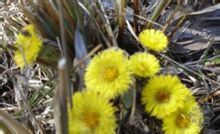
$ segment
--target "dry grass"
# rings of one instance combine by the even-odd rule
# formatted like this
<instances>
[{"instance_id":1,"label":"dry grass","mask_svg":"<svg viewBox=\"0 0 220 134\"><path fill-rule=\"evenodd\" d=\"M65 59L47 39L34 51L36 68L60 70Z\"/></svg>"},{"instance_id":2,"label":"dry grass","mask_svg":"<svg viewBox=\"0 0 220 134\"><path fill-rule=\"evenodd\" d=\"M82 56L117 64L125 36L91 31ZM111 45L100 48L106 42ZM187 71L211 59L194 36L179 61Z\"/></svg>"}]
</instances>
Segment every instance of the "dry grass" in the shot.
<instances>
[{"instance_id":1,"label":"dry grass","mask_svg":"<svg viewBox=\"0 0 220 134\"><path fill-rule=\"evenodd\" d=\"M60 78L58 74L57 63L62 55L68 60L67 67L68 72L66 77L68 86L68 96L74 91L81 90L84 85L83 80L83 76L85 68L91 57L99 51L112 46L119 47L131 54L145 49L138 43L137 36L142 29L151 27L162 30L169 36L170 42L168 53L156 54L161 61L162 69L161 73L165 73L175 74L179 76L184 84L192 90L205 114L206 120L204 127L203 133L207 133L213 131L220 131L217 127L219 120L220 106L219 108L220 100L219 79L220 69L218 65L220 64L219 49L219 30L215 30L220 27L217 18L220 8L216 1L208 1L199 0L192 2L185 0L181 2L176 0L164 0L163 2L158 0L141 1L135 0L127 3L119 2L113 2L110 0L88 1L80 0L77 2L70 0L63 0L60 6L64 12L60 15L64 18L64 22L60 22L58 6L56 1L40 0L36 3L23 0L17 1L10 1L6 4L0 4L0 103L1 111L6 111L17 120L32 131L34 133L55 133L54 107L54 103L61 100L55 97L55 94ZM146 80L138 80L141 85L137 85L136 107L134 111L133 93L129 92L124 96L114 100L114 104L120 106L117 114L119 121L119 126L117 132L121 134L134 133L153 133L158 134L162 132L161 127L161 122L145 113L143 107L139 101L141 88ZM21 70L15 65L12 58L14 50L13 43L15 39L15 35L20 31L22 27L30 22L34 24L38 29L44 40L44 50L40 54L36 64ZM132 119L129 117L132 112ZM7 117L3 117L7 121Z\"/></svg>"}]
</instances>

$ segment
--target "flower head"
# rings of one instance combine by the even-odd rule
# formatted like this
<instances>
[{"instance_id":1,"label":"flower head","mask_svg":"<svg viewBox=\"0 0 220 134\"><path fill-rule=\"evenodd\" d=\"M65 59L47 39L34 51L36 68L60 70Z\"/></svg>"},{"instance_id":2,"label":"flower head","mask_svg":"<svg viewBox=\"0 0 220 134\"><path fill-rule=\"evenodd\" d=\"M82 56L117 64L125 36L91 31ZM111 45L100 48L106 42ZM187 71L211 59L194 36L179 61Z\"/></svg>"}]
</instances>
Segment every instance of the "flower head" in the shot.
<instances>
[{"instance_id":1,"label":"flower head","mask_svg":"<svg viewBox=\"0 0 220 134\"><path fill-rule=\"evenodd\" d=\"M155 51L159 52L163 51L167 48L168 44L168 40L166 36L162 31L153 29L145 29L147 30L143 30L139 35L139 39L142 44L146 47Z\"/></svg>"},{"instance_id":2,"label":"flower head","mask_svg":"<svg viewBox=\"0 0 220 134\"><path fill-rule=\"evenodd\" d=\"M116 124L116 118L114 115L115 110L116 112L116 108L112 106L110 102L108 100L93 92L85 91L87 92L78 92L73 95L73 103L74 103L73 107L69 112L69 133L78 134L103 134L107 133L110 134L114 134L117 125Z\"/></svg>"},{"instance_id":3,"label":"flower head","mask_svg":"<svg viewBox=\"0 0 220 134\"><path fill-rule=\"evenodd\" d=\"M157 73L158 73L160 69L160 65L159 62L155 56L151 54L143 53L137 53L133 55L130 58L129 63L130 63L129 65L132 72L136 75L142 77L149 77L153 76Z\"/></svg>"},{"instance_id":4,"label":"flower head","mask_svg":"<svg viewBox=\"0 0 220 134\"><path fill-rule=\"evenodd\" d=\"M88 90L93 90L93 91L98 93L107 98L110 99L122 94L126 91L127 91L132 81L131 78L131 73L129 72L128 63L127 57L125 56L123 51L119 49L117 50L112 48L103 51L94 57L91 61L86 70L85 77L85 83Z\"/></svg>"},{"instance_id":5,"label":"flower head","mask_svg":"<svg viewBox=\"0 0 220 134\"><path fill-rule=\"evenodd\" d=\"M22 68L26 65L32 64L36 59L39 52L42 46L42 41L38 35L37 36L36 31L33 25L27 25L27 26L23 28L22 32L18 34L17 39L15 43L15 45L17 48L14 55L14 59L17 65L21 68Z\"/></svg>"},{"instance_id":6,"label":"flower head","mask_svg":"<svg viewBox=\"0 0 220 134\"><path fill-rule=\"evenodd\" d=\"M167 116L173 112L175 112L178 108L182 107L184 102L183 102L186 96L186 95L190 94L189 90L181 83L177 76L167 75L158 75L160 76L155 76L151 78L148 82L148 83L144 88L142 92L142 103L145 104L145 110L151 114L151 115L155 116L160 119L165 118L163 117Z\"/></svg>"},{"instance_id":7,"label":"flower head","mask_svg":"<svg viewBox=\"0 0 220 134\"><path fill-rule=\"evenodd\" d=\"M199 134L200 130L201 130L201 126L203 122L203 115L199 106L196 102L192 95L188 97L186 97L186 100L182 108L179 109L175 112L168 116L163 119L163 129L165 132L165 134Z\"/></svg>"}]
</instances>

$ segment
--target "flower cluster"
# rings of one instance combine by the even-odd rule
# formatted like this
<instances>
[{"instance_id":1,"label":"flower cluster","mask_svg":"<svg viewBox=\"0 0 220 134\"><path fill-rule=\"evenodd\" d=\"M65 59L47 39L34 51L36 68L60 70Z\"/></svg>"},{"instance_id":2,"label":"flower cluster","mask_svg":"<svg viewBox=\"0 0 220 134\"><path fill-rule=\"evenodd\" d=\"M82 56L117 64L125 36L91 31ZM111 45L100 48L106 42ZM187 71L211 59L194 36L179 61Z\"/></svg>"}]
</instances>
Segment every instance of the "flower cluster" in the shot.
<instances>
[{"instance_id":1,"label":"flower cluster","mask_svg":"<svg viewBox=\"0 0 220 134\"><path fill-rule=\"evenodd\" d=\"M151 114L151 115L163 120L163 129L165 132L165 134L197 134L200 132L203 121L203 117L202 112L194 97L192 95L191 91L181 82L177 76L167 75L154 75L147 83L142 91L142 102L145 106L145 110ZM142 45L154 51L159 52L165 51L168 45L168 40L164 33L158 30L152 29L148 29L143 31L139 34L139 39ZM152 61L148 59L148 63ZM153 59L155 58L150 58Z\"/></svg>"},{"instance_id":2,"label":"flower cluster","mask_svg":"<svg viewBox=\"0 0 220 134\"><path fill-rule=\"evenodd\" d=\"M194 97L190 95L185 98L185 102L182 107L182 108L177 109L176 111L163 119L163 129L165 132L165 134L199 134L200 132L203 121L203 115L200 108L196 102Z\"/></svg>"},{"instance_id":3,"label":"flower cluster","mask_svg":"<svg viewBox=\"0 0 220 134\"><path fill-rule=\"evenodd\" d=\"M163 121L163 129L166 134L199 134L203 120L202 113L191 92L180 80L177 76L167 74L167 75L159 74L160 70L160 64L156 56L146 52L138 52L132 55L128 55L124 50L117 48L110 48L100 52L92 58L86 69L85 76L85 85L86 87L84 91L75 93L73 97L74 104L72 109L69 110L69 132L78 134L91 133L97 134L108 133L115 133L116 127L116 118L114 115L116 108L111 104L110 100L114 99L119 96L124 94L134 82L134 78L140 78L144 79L147 78L148 82L143 88L141 101L145 106L145 111ZM167 47L168 43L167 37L162 32L152 29L143 31L140 35L139 38L142 44L151 49L158 52L164 51Z\"/></svg>"},{"instance_id":4,"label":"flower cluster","mask_svg":"<svg viewBox=\"0 0 220 134\"><path fill-rule=\"evenodd\" d=\"M156 57L150 54L144 53L137 53L129 57L126 52L120 49L113 48L109 48L95 55L89 64L86 69L85 77L85 81L86 89L82 92L77 92L73 97L73 108L69 112L69 132L78 134L91 133L97 134L108 133L115 133L116 125L116 117L114 117L115 108L110 104L109 100L113 99L120 95L122 95L128 90L130 86L133 82L133 75L141 77L150 77L154 75L159 72L160 68L160 64Z\"/></svg>"},{"instance_id":5,"label":"flower cluster","mask_svg":"<svg viewBox=\"0 0 220 134\"><path fill-rule=\"evenodd\" d=\"M166 134L197 134L200 132L202 123L203 122L203 118L201 110L195 100L195 99L189 89L182 84L180 80L176 76L168 75L159 75L151 78L148 82L144 88L142 92L142 101L144 105L145 103L145 110L151 114L152 115L158 118L163 120L163 130L164 130Z\"/></svg>"},{"instance_id":6,"label":"flower cluster","mask_svg":"<svg viewBox=\"0 0 220 134\"><path fill-rule=\"evenodd\" d=\"M110 101L124 94L134 82L135 78L147 80L147 83L144 87L141 94L142 96L141 100L143 105L145 106L145 111L163 121L163 131L167 134L197 134L200 132L203 121L203 115L200 108L192 94L191 90L186 87L177 76L166 74L168 75L159 74L161 66L157 57L149 52L138 52L132 55L128 55L124 50L117 48L110 48L100 52L94 56L86 68L84 79L85 83L85 90L74 93L72 99L74 106L68 110L69 118L69 133L80 134L114 134L117 126L115 114L117 108ZM14 56L15 63L21 68L27 65L31 64L35 61L42 46L42 40L38 35L33 25L27 25L17 37L15 44L16 49ZM161 31L153 29L145 29L139 35L139 42L145 47L156 52L162 52L166 50L169 42L165 34Z\"/></svg>"}]
</instances>

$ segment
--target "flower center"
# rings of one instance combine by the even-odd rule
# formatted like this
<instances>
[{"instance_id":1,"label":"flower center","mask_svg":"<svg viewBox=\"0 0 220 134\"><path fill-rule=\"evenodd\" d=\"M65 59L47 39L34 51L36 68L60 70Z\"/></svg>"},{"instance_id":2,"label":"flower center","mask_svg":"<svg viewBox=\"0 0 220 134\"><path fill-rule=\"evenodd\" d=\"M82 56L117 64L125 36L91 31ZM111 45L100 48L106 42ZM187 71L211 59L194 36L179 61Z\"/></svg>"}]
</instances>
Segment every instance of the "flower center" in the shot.
<instances>
[{"instance_id":1,"label":"flower center","mask_svg":"<svg viewBox=\"0 0 220 134\"><path fill-rule=\"evenodd\" d=\"M87 127L91 128L92 129L96 128L98 126L99 122L99 115L97 113L93 112L88 112L90 113L86 113L84 116L83 121L86 123Z\"/></svg>"},{"instance_id":2,"label":"flower center","mask_svg":"<svg viewBox=\"0 0 220 134\"><path fill-rule=\"evenodd\" d=\"M176 125L181 128L185 128L189 127L191 121L190 121L189 117L188 117L184 114L180 114L176 119Z\"/></svg>"},{"instance_id":3,"label":"flower center","mask_svg":"<svg viewBox=\"0 0 220 134\"><path fill-rule=\"evenodd\" d=\"M118 70L116 68L112 67L108 67L104 70L104 74L102 75L104 75L104 79L108 81L112 81L118 77Z\"/></svg>"},{"instance_id":4,"label":"flower center","mask_svg":"<svg viewBox=\"0 0 220 134\"><path fill-rule=\"evenodd\" d=\"M141 62L139 66L140 71L145 71L147 68L145 64Z\"/></svg>"},{"instance_id":5,"label":"flower center","mask_svg":"<svg viewBox=\"0 0 220 134\"><path fill-rule=\"evenodd\" d=\"M158 91L156 94L155 98L157 102L164 103L169 101L170 97L170 93L166 91Z\"/></svg>"}]
</instances>

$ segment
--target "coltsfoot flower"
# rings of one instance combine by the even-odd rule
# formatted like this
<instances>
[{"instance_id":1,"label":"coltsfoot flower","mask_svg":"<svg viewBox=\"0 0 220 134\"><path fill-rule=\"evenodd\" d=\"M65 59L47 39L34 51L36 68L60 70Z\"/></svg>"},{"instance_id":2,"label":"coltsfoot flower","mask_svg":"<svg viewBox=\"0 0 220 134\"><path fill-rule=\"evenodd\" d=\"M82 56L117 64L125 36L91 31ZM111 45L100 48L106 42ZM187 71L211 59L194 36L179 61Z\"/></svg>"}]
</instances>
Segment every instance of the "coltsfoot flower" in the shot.
<instances>
[{"instance_id":1,"label":"coltsfoot flower","mask_svg":"<svg viewBox=\"0 0 220 134\"><path fill-rule=\"evenodd\" d=\"M167 37L162 31L154 29L145 29L147 30L143 30L139 35L139 40L141 43L142 44L146 47L152 50L157 52L161 52L165 50L167 48L168 44L168 39Z\"/></svg>"},{"instance_id":2,"label":"coltsfoot flower","mask_svg":"<svg viewBox=\"0 0 220 134\"><path fill-rule=\"evenodd\" d=\"M117 49L111 48L101 52L92 59L86 70L85 77L85 84L87 88L87 90L91 90L98 93L99 94L106 98L111 99L123 94L123 93L127 91L132 81L131 76L128 65L128 61L127 57L121 49Z\"/></svg>"},{"instance_id":3,"label":"coltsfoot flower","mask_svg":"<svg viewBox=\"0 0 220 134\"><path fill-rule=\"evenodd\" d=\"M191 93L181 82L178 78L177 76L167 75L157 75L159 76L155 76L150 79L144 88L142 92L142 103L145 104L145 108L146 112L148 112L153 116L157 117L157 118L161 119L169 115L174 112L179 108L183 107L184 100L186 96L187 95Z\"/></svg>"},{"instance_id":4,"label":"coltsfoot flower","mask_svg":"<svg viewBox=\"0 0 220 134\"><path fill-rule=\"evenodd\" d=\"M129 66L132 72L136 75L142 77L149 77L153 76L160 71L160 65L158 60L154 55L146 53L137 53L133 55L130 58L129 62Z\"/></svg>"},{"instance_id":5,"label":"coltsfoot flower","mask_svg":"<svg viewBox=\"0 0 220 134\"><path fill-rule=\"evenodd\" d=\"M116 123L116 118L114 115L115 110L116 112L116 108L112 106L112 105L108 100L97 94L93 92L85 91L81 92L78 92L73 95L73 107L69 112L69 133L72 134L115 134L115 130L117 126Z\"/></svg>"},{"instance_id":6,"label":"coltsfoot flower","mask_svg":"<svg viewBox=\"0 0 220 134\"><path fill-rule=\"evenodd\" d=\"M14 56L14 60L17 66L20 66L18 67L22 68L26 65L32 64L36 59L40 50L41 50L42 45L42 41L38 35L37 34L34 26L32 25L27 25L27 26L23 28L22 32L18 34L15 44L15 46L17 49L15 52Z\"/></svg>"},{"instance_id":7,"label":"coltsfoot flower","mask_svg":"<svg viewBox=\"0 0 220 134\"><path fill-rule=\"evenodd\" d=\"M163 129L165 132L165 134L199 134L203 123L203 115L199 106L193 97L194 96L190 96L188 97L187 97L185 102L182 108L179 109L175 112L168 116L163 119Z\"/></svg>"}]
</instances>

